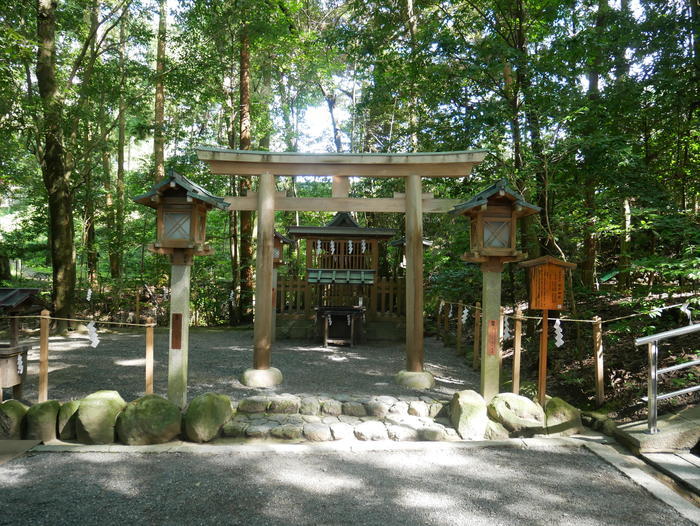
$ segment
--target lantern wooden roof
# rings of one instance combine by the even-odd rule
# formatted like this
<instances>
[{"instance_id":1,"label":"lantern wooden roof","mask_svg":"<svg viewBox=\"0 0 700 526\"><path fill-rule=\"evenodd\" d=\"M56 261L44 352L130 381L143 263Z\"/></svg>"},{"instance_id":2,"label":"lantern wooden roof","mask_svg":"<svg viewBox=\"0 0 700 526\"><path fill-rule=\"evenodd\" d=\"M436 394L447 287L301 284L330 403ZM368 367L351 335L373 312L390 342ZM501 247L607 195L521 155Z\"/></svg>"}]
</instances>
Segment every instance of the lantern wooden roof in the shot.
<instances>
[{"instance_id":1,"label":"lantern wooden roof","mask_svg":"<svg viewBox=\"0 0 700 526\"><path fill-rule=\"evenodd\" d=\"M161 197L170 192L178 188L184 191L188 200L193 199L205 204L209 208L216 207L225 211L230 205L222 198L215 196L194 182L172 170L170 170L169 175L156 184L149 192L133 198L134 202L154 208L158 208Z\"/></svg>"},{"instance_id":2,"label":"lantern wooden roof","mask_svg":"<svg viewBox=\"0 0 700 526\"><path fill-rule=\"evenodd\" d=\"M577 264L568 262L547 255L538 258L526 261L520 262L518 266L529 268L547 264L551 264L565 268L576 268Z\"/></svg>"},{"instance_id":3,"label":"lantern wooden roof","mask_svg":"<svg viewBox=\"0 0 700 526\"><path fill-rule=\"evenodd\" d=\"M372 228L361 227L352 217L348 212L338 212L330 222L324 226L292 226L288 228L288 232L289 236L295 239L313 238L344 239L388 239L394 236L396 232L394 229Z\"/></svg>"},{"instance_id":4,"label":"lantern wooden roof","mask_svg":"<svg viewBox=\"0 0 700 526\"><path fill-rule=\"evenodd\" d=\"M451 212L452 214L473 216L480 212L483 212L487 207L489 200L509 201L517 218L528 216L540 212L541 208L525 201L521 194L509 187L505 179L501 179L466 202L455 206Z\"/></svg>"}]
</instances>

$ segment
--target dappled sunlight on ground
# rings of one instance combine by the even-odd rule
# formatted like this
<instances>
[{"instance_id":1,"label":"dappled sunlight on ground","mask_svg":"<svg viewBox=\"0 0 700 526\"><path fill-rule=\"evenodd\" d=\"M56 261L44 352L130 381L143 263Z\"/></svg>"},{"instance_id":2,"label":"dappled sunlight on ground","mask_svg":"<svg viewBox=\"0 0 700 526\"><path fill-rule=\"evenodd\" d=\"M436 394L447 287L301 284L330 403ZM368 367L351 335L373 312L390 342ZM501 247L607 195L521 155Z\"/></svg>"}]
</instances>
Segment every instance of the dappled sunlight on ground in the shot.
<instances>
[{"instance_id":1,"label":"dappled sunlight on ground","mask_svg":"<svg viewBox=\"0 0 700 526\"><path fill-rule=\"evenodd\" d=\"M369 343L350 347L322 346L315 342L278 340L272 347L272 366L279 368L285 377L281 385L267 389L252 389L241 384L239 379L244 371L253 366L252 331L213 329L190 331L188 395L190 399L199 394L209 391L221 392L237 399L259 393L287 393L317 395L350 394L363 396L412 394L412 391L395 384L394 376L405 367L404 345L400 343ZM145 389L145 330L127 330L99 332L100 342L96 348L91 348L86 335L73 335L69 338L51 337L50 344L49 398L62 400L77 399L97 390L115 389L128 401L143 396ZM426 369L436 375L436 388L427 392L413 391L416 395L427 394L450 397L455 390L478 387L478 375L468 368L463 359L434 339L425 340ZM155 335L154 364L154 385L156 394L167 394L168 329L158 328ZM24 397L35 402L38 370L38 338L31 341L35 346L28 355L28 378Z\"/></svg>"}]
</instances>

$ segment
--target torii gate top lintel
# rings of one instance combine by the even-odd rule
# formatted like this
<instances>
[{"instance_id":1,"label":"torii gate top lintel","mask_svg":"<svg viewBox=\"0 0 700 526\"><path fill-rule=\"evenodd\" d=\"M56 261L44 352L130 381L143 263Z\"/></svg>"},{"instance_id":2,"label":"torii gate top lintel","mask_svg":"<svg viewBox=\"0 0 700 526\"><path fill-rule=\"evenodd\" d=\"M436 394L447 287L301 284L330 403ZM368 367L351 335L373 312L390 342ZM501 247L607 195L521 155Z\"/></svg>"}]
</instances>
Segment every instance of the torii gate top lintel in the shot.
<instances>
[{"instance_id":1,"label":"torii gate top lintel","mask_svg":"<svg viewBox=\"0 0 700 526\"><path fill-rule=\"evenodd\" d=\"M280 176L307 175L332 176L381 177L405 177L411 175L418 175L424 177L463 177L469 175L473 166L479 164L486 156L488 150L473 150L450 152L422 153L362 153L324 153L268 152L228 149L212 147L197 147L197 154L199 159L208 163L213 174L257 175L268 173Z\"/></svg>"}]
</instances>

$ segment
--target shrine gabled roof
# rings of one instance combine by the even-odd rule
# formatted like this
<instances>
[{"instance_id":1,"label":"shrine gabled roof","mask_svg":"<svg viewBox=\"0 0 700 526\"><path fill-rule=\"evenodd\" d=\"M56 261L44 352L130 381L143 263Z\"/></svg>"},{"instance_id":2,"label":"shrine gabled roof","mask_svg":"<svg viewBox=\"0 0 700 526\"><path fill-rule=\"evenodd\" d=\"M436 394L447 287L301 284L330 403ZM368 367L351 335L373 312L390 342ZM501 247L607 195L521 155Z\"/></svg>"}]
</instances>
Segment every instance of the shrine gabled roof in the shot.
<instances>
[{"instance_id":1,"label":"shrine gabled roof","mask_svg":"<svg viewBox=\"0 0 700 526\"><path fill-rule=\"evenodd\" d=\"M0 311L7 312L16 312L29 310L34 307L38 310L48 306L41 298L37 296L41 289L34 288L0 288Z\"/></svg>"},{"instance_id":2,"label":"shrine gabled roof","mask_svg":"<svg viewBox=\"0 0 700 526\"><path fill-rule=\"evenodd\" d=\"M328 224L324 226L294 226L288 227L288 234L293 238L318 237L353 238L359 239L363 238L368 239L388 239L394 236L396 232L394 229L376 228L369 228L361 227L352 217L348 212L338 212Z\"/></svg>"},{"instance_id":3,"label":"shrine gabled roof","mask_svg":"<svg viewBox=\"0 0 700 526\"><path fill-rule=\"evenodd\" d=\"M133 201L153 208L157 208L157 204L152 198L162 194L169 189L175 186L178 186L185 190L187 197L201 201L209 205L220 209L225 210L230 206L223 198L215 196L201 186L175 171L171 170L167 176L159 182L148 192L139 196L134 197Z\"/></svg>"},{"instance_id":4,"label":"shrine gabled roof","mask_svg":"<svg viewBox=\"0 0 700 526\"><path fill-rule=\"evenodd\" d=\"M452 214L463 214L468 213L474 209L483 206L487 204L489 198L494 196L505 197L514 203L514 205L522 207L523 211L520 215L523 216L539 213L541 208L525 201L521 194L510 187L505 179L502 179L497 182L476 195L468 201L455 206L450 212Z\"/></svg>"}]
</instances>

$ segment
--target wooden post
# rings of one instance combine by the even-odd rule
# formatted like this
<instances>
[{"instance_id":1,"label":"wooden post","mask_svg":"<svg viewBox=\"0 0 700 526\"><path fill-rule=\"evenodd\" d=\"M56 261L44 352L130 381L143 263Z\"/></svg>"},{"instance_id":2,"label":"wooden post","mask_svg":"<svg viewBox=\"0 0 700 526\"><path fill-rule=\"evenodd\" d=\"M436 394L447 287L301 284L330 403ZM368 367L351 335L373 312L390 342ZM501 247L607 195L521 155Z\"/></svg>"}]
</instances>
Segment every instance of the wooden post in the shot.
<instances>
[{"instance_id":1,"label":"wooden post","mask_svg":"<svg viewBox=\"0 0 700 526\"><path fill-rule=\"evenodd\" d=\"M271 322L271 341L273 344L276 340L277 312L277 299L278 277L278 272L277 268L273 267L272 285L272 289Z\"/></svg>"},{"instance_id":2,"label":"wooden post","mask_svg":"<svg viewBox=\"0 0 700 526\"><path fill-rule=\"evenodd\" d=\"M19 344L19 319L15 317L9 318L9 331L10 347L17 347Z\"/></svg>"},{"instance_id":3,"label":"wooden post","mask_svg":"<svg viewBox=\"0 0 700 526\"><path fill-rule=\"evenodd\" d=\"M145 384L145 394L154 394L153 383L154 351L154 328L151 324L155 323L152 317L148 317L145 323L149 324L146 328L146 354L145 377L146 375Z\"/></svg>"},{"instance_id":4,"label":"wooden post","mask_svg":"<svg viewBox=\"0 0 700 526\"><path fill-rule=\"evenodd\" d=\"M136 295L135 315L136 323L140 323L141 300L141 296L140 289L138 289Z\"/></svg>"},{"instance_id":5,"label":"wooden post","mask_svg":"<svg viewBox=\"0 0 700 526\"><path fill-rule=\"evenodd\" d=\"M487 403L499 392L500 384L500 364L502 329L500 321L500 310L502 271L502 264L499 260L482 264L483 285L482 298L481 355L481 393Z\"/></svg>"},{"instance_id":6,"label":"wooden post","mask_svg":"<svg viewBox=\"0 0 700 526\"><path fill-rule=\"evenodd\" d=\"M512 392L516 394L520 394L520 368L521 354L522 332L522 310L516 306L514 320L515 318L514 327L514 353L512 371Z\"/></svg>"},{"instance_id":7,"label":"wooden post","mask_svg":"<svg viewBox=\"0 0 700 526\"><path fill-rule=\"evenodd\" d=\"M538 401L543 408L545 405L547 365L548 339L548 309L543 309L542 314L542 329L540 337L539 356L538 394Z\"/></svg>"},{"instance_id":8,"label":"wooden post","mask_svg":"<svg viewBox=\"0 0 700 526\"><path fill-rule=\"evenodd\" d=\"M406 177L406 212L405 216L406 226L406 256L407 260L406 269L406 337L407 371L412 372L422 372L424 360L423 317L423 251L422 242L423 234L421 177L415 173Z\"/></svg>"},{"instance_id":9,"label":"wooden post","mask_svg":"<svg viewBox=\"0 0 700 526\"><path fill-rule=\"evenodd\" d=\"M602 322L600 316L594 317L593 330L593 345L595 369L596 399L596 405L599 407L603 405L605 400L604 389L604 352L602 334Z\"/></svg>"},{"instance_id":10,"label":"wooden post","mask_svg":"<svg viewBox=\"0 0 700 526\"><path fill-rule=\"evenodd\" d=\"M480 357L481 343L481 302L476 302L474 321L473 349L472 356L472 367L475 371L479 369L481 361Z\"/></svg>"},{"instance_id":11,"label":"wooden post","mask_svg":"<svg viewBox=\"0 0 700 526\"><path fill-rule=\"evenodd\" d=\"M311 268L313 263L312 264L313 239L306 239L306 267L304 274L307 278L305 283L304 290L304 313L307 319L312 316L311 300L312 296L312 292L310 283L308 282L307 269Z\"/></svg>"},{"instance_id":12,"label":"wooden post","mask_svg":"<svg viewBox=\"0 0 700 526\"><path fill-rule=\"evenodd\" d=\"M187 403L188 353L190 315L189 308L191 264L176 264L172 263L171 268L170 334L168 365L168 399L179 407L184 408Z\"/></svg>"},{"instance_id":13,"label":"wooden post","mask_svg":"<svg viewBox=\"0 0 700 526\"><path fill-rule=\"evenodd\" d=\"M256 265L256 276L253 368L260 370L270 369L271 357L271 335L272 321L271 316L273 265L273 255L275 182L274 177L271 173L263 173L259 179L258 202L257 216L258 220L258 231Z\"/></svg>"},{"instance_id":14,"label":"wooden post","mask_svg":"<svg viewBox=\"0 0 700 526\"><path fill-rule=\"evenodd\" d=\"M444 333L443 342L444 346L449 346L449 331L450 325L449 310L448 306L452 304L446 303L445 306L445 315L443 320L444 324Z\"/></svg>"},{"instance_id":15,"label":"wooden post","mask_svg":"<svg viewBox=\"0 0 700 526\"><path fill-rule=\"evenodd\" d=\"M460 303L457 310L456 341L456 354L459 355L463 354L462 349L462 338L463 326L462 319L464 310L464 306Z\"/></svg>"},{"instance_id":16,"label":"wooden post","mask_svg":"<svg viewBox=\"0 0 700 526\"><path fill-rule=\"evenodd\" d=\"M45 309L41 311L40 326L40 352L39 375L38 402L44 402L48 400L48 375L49 369L48 365L49 337L49 332L50 312Z\"/></svg>"}]
</instances>

